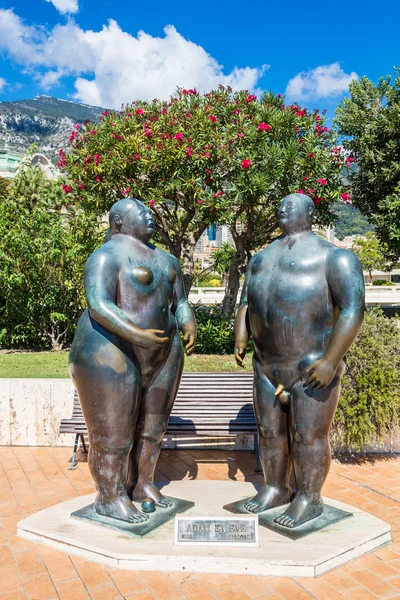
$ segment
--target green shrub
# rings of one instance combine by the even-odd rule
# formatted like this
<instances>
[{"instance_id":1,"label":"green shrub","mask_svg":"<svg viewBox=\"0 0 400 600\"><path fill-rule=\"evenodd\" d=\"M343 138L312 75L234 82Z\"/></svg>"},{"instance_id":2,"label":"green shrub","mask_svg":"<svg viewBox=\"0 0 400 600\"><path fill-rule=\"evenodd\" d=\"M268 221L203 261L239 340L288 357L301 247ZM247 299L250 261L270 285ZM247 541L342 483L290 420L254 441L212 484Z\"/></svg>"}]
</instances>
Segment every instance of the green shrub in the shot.
<instances>
[{"instance_id":1,"label":"green shrub","mask_svg":"<svg viewBox=\"0 0 400 600\"><path fill-rule=\"evenodd\" d=\"M377 279L379 280L374 280L372 283L373 286L393 286L397 285L393 282L387 280Z\"/></svg>"},{"instance_id":2,"label":"green shrub","mask_svg":"<svg viewBox=\"0 0 400 600\"><path fill-rule=\"evenodd\" d=\"M400 411L400 322L397 318L387 319L380 308L374 308L366 312L364 322L356 342L349 351L346 358L347 368L343 379L342 392L332 431L334 445L359 450L362 446L375 441L380 441L398 430Z\"/></svg>"},{"instance_id":3,"label":"green shrub","mask_svg":"<svg viewBox=\"0 0 400 600\"><path fill-rule=\"evenodd\" d=\"M214 278L208 281L208 286L211 287L221 287L221 280L216 278Z\"/></svg>"},{"instance_id":4,"label":"green shrub","mask_svg":"<svg viewBox=\"0 0 400 600\"><path fill-rule=\"evenodd\" d=\"M196 353L201 354L233 354L234 344L234 321L232 317L222 314L220 305L208 307L198 304L193 306L197 324L197 330L198 334L196 348Z\"/></svg>"}]
</instances>

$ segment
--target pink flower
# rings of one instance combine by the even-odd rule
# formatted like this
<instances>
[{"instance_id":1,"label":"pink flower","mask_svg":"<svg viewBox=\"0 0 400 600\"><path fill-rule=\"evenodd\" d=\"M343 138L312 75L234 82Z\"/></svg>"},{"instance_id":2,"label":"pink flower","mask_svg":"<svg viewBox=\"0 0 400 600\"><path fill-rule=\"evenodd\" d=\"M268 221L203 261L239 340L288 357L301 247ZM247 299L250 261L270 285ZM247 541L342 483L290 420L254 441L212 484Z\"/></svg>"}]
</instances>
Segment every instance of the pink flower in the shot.
<instances>
[{"instance_id":1,"label":"pink flower","mask_svg":"<svg viewBox=\"0 0 400 600\"><path fill-rule=\"evenodd\" d=\"M74 131L72 131L70 136L69 141L71 143L75 140L76 134L76 132Z\"/></svg>"},{"instance_id":2,"label":"pink flower","mask_svg":"<svg viewBox=\"0 0 400 600\"><path fill-rule=\"evenodd\" d=\"M185 89L182 89L182 93L183 95L187 95L188 93L189 92Z\"/></svg>"},{"instance_id":3,"label":"pink flower","mask_svg":"<svg viewBox=\"0 0 400 600\"><path fill-rule=\"evenodd\" d=\"M206 158L210 158L210 153L209 152L205 152L203 156Z\"/></svg>"},{"instance_id":4,"label":"pink flower","mask_svg":"<svg viewBox=\"0 0 400 600\"><path fill-rule=\"evenodd\" d=\"M135 111L137 115L144 115L144 113L143 109L139 108L137 109L135 110L137 111Z\"/></svg>"},{"instance_id":5,"label":"pink flower","mask_svg":"<svg viewBox=\"0 0 400 600\"><path fill-rule=\"evenodd\" d=\"M306 195L311 196L313 194L315 194L315 189L309 189L307 190L306 191Z\"/></svg>"},{"instance_id":6,"label":"pink flower","mask_svg":"<svg viewBox=\"0 0 400 600\"><path fill-rule=\"evenodd\" d=\"M155 204L155 200L153 199L149 201L149 204L150 208L154 208L153 207Z\"/></svg>"},{"instance_id":7,"label":"pink flower","mask_svg":"<svg viewBox=\"0 0 400 600\"><path fill-rule=\"evenodd\" d=\"M103 179L102 175L97 175L95 179L96 182L99 182L103 180Z\"/></svg>"},{"instance_id":8,"label":"pink flower","mask_svg":"<svg viewBox=\"0 0 400 600\"><path fill-rule=\"evenodd\" d=\"M331 152L336 155L341 153L341 148L339 147L335 147L331 149Z\"/></svg>"},{"instance_id":9,"label":"pink flower","mask_svg":"<svg viewBox=\"0 0 400 600\"><path fill-rule=\"evenodd\" d=\"M133 116L132 113L127 113L127 117L132 117Z\"/></svg>"},{"instance_id":10,"label":"pink flower","mask_svg":"<svg viewBox=\"0 0 400 600\"><path fill-rule=\"evenodd\" d=\"M200 199L197 200L198 204L203 204L204 201Z\"/></svg>"},{"instance_id":11,"label":"pink flower","mask_svg":"<svg viewBox=\"0 0 400 600\"><path fill-rule=\"evenodd\" d=\"M102 116L107 116L107 111L103 111L105 112L102 112Z\"/></svg>"},{"instance_id":12,"label":"pink flower","mask_svg":"<svg viewBox=\"0 0 400 600\"><path fill-rule=\"evenodd\" d=\"M246 99L246 102L249 103L257 100L257 96L255 95L253 95L249 94Z\"/></svg>"},{"instance_id":13,"label":"pink flower","mask_svg":"<svg viewBox=\"0 0 400 600\"><path fill-rule=\"evenodd\" d=\"M122 195L126 197L127 197L131 189L132 188L128 187L126 188L122 188L121 191Z\"/></svg>"},{"instance_id":14,"label":"pink flower","mask_svg":"<svg viewBox=\"0 0 400 600\"><path fill-rule=\"evenodd\" d=\"M63 148L60 148L58 152L58 156L62 157L64 155L64 151Z\"/></svg>"},{"instance_id":15,"label":"pink flower","mask_svg":"<svg viewBox=\"0 0 400 600\"><path fill-rule=\"evenodd\" d=\"M73 127L77 130L79 130L81 126L81 125L77 123L76 125L75 123Z\"/></svg>"},{"instance_id":16,"label":"pink flower","mask_svg":"<svg viewBox=\"0 0 400 600\"><path fill-rule=\"evenodd\" d=\"M327 185L327 180L324 178L318 178L317 180L317 184L318 183L322 185Z\"/></svg>"},{"instance_id":17,"label":"pink flower","mask_svg":"<svg viewBox=\"0 0 400 600\"><path fill-rule=\"evenodd\" d=\"M354 162L355 159L352 157L347 157L345 162L347 166L348 165L349 165Z\"/></svg>"},{"instance_id":18,"label":"pink flower","mask_svg":"<svg viewBox=\"0 0 400 600\"><path fill-rule=\"evenodd\" d=\"M190 157L193 155L193 148L191 147L187 147L185 150L187 156Z\"/></svg>"},{"instance_id":19,"label":"pink flower","mask_svg":"<svg viewBox=\"0 0 400 600\"><path fill-rule=\"evenodd\" d=\"M162 112L163 115L167 114L167 109L163 109Z\"/></svg>"},{"instance_id":20,"label":"pink flower","mask_svg":"<svg viewBox=\"0 0 400 600\"><path fill-rule=\"evenodd\" d=\"M281 98L282 96L279 92L277 95L277 98Z\"/></svg>"},{"instance_id":21,"label":"pink flower","mask_svg":"<svg viewBox=\"0 0 400 600\"><path fill-rule=\"evenodd\" d=\"M313 199L314 204L317 205L324 200L323 199L323 198L316 196L314 196Z\"/></svg>"},{"instance_id":22,"label":"pink flower","mask_svg":"<svg viewBox=\"0 0 400 600\"><path fill-rule=\"evenodd\" d=\"M299 194L303 194L305 193L303 189L300 189L295 192L295 193Z\"/></svg>"},{"instance_id":23,"label":"pink flower","mask_svg":"<svg viewBox=\"0 0 400 600\"><path fill-rule=\"evenodd\" d=\"M251 160L247 159L243 159L241 163L241 168L245 169L249 169L251 165Z\"/></svg>"},{"instance_id":24,"label":"pink flower","mask_svg":"<svg viewBox=\"0 0 400 600\"><path fill-rule=\"evenodd\" d=\"M102 156L97 153L96 152L95 159L95 163L97 167L102 160Z\"/></svg>"},{"instance_id":25,"label":"pink flower","mask_svg":"<svg viewBox=\"0 0 400 600\"><path fill-rule=\"evenodd\" d=\"M66 195L67 194L68 194L72 192L73 190L74 189L70 186L65 184L62 184L62 188Z\"/></svg>"},{"instance_id":26,"label":"pink flower","mask_svg":"<svg viewBox=\"0 0 400 600\"><path fill-rule=\"evenodd\" d=\"M269 132L271 130L271 126L269 124L262 122L260 122L257 127L258 131L265 131Z\"/></svg>"},{"instance_id":27,"label":"pink flower","mask_svg":"<svg viewBox=\"0 0 400 600\"><path fill-rule=\"evenodd\" d=\"M238 133L237 136L239 138L243 138L244 136L244 134L242 133Z\"/></svg>"},{"instance_id":28,"label":"pink flower","mask_svg":"<svg viewBox=\"0 0 400 600\"><path fill-rule=\"evenodd\" d=\"M321 116L317 115L315 118L315 119L317 122L321 120Z\"/></svg>"},{"instance_id":29,"label":"pink flower","mask_svg":"<svg viewBox=\"0 0 400 600\"><path fill-rule=\"evenodd\" d=\"M79 187L79 189L84 189L85 188L84 184L80 184Z\"/></svg>"},{"instance_id":30,"label":"pink flower","mask_svg":"<svg viewBox=\"0 0 400 600\"><path fill-rule=\"evenodd\" d=\"M325 125L322 129L323 132L328 132L331 130L327 127Z\"/></svg>"},{"instance_id":31,"label":"pink flower","mask_svg":"<svg viewBox=\"0 0 400 600\"><path fill-rule=\"evenodd\" d=\"M224 192L223 191L219 191L219 192L213 194L214 199L215 198L220 197L224 195Z\"/></svg>"},{"instance_id":32,"label":"pink flower","mask_svg":"<svg viewBox=\"0 0 400 600\"><path fill-rule=\"evenodd\" d=\"M309 156L312 160L315 156L315 153L314 152L310 152L312 153L309 153Z\"/></svg>"},{"instance_id":33,"label":"pink flower","mask_svg":"<svg viewBox=\"0 0 400 600\"><path fill-rule=\"evenodd\" d=\"M208 119L215 123L217 120L216 116L212 115L210 115L209 114Z\"/></svg>"},{"instance_id":34,"label":"pink flower","mask_svg":"<svg viewBox=\"0 0 400 600\"><path fill-rule=\"evenodd\" d=\"M210 169L205 169L205 171L207 174L211 174L212 172L212 170Z\"/></svg>"},{"instance_id":35,"label":"pink flower","mask_svg":"<svg viewBox=\"0 0 400 600\"><path fill-rule=\"evenodd\" d=\"M347 201L351 200L351 195L349 193L345 192L342 194L341 195L341 199L346 202Z\"/></svg>"},{"instance_id":36,"label":"pink flower","mask_svg":"<svg viewBox=\"0 0 400 600\"><path fill-rule=\"evenodd\" d=\"M304 181L307 181L308 179L307 175L306 177L305 175L303 178Z\"/></svg>"},{"instance_id":37,"label":"pink flower","mask_svg":"<svg viewBox=\"0 0 400 600\"><path fill-rule=\"evenodd\" d=\"M297 110L295 114L296 114L296 116L302 117L306 115L306 110L302 109L304 110Z\"/></svg>"},{"instance_id":38,"label":"pink flower","mask_svg":"<svg viewBox=\"0 0 400 600\"><path fill-rule=\"evenodd\" d=\"M140 160L141 156L140 154L134 154L133 156L134 160Z\"/></svg>"},{"instance_id":39,"label":"pink flower","mask_svg":"<svg viewBox=\"0 0 400 600\"><path fill-rule=\"evenodd\" d=\"M110 126L113 127L115 127L115 122L110 122Z\"/></svg>"},{"instance_id":40,"label":"pink flower","mask_svg":"<svg viewBox=\"0 0 400 600\"><path fill-rule=\"evenodd\" d=\"M183 139L184 135L181 131L179 134L178 132L175 136L176 140L180 141L181 140Z\"/></svg>"},{"instance_id":41,"label":"pink flower","mask_svg":"<svg viewBox=\"0 0 400 600\"><path fill-rule=\"evenodd\" d=\"M96 134L96 130L92 130L88 132L88 135L95 135Z\"/></svg>"}]
</instances>

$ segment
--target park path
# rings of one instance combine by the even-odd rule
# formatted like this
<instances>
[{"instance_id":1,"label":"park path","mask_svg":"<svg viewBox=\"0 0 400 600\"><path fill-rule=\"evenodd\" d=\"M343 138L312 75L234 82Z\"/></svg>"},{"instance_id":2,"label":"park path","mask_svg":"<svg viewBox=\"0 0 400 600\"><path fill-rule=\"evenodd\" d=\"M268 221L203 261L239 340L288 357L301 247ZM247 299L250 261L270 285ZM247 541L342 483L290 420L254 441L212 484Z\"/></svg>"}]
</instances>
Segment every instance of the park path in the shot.
<instances>
[{"instance_id":1,"label":"park path","mask_svg":"<svg viewBox=\"0 0 400 600\"><path fill-rule=\"evenodd\" d=\"M334 461L323 494L363 509L392 524L393 543L316 579L296 578L283 578L187 573L132 572L118 571L29 542L16 536L16 525L20 519L41 509L71 498L94 492L93 482L86 462L79 462L77 470L68 471L71 450L67 448L19 447L0 447L0 600L111 600L125 598L131 600L316 600L353 600L400 599L400 457L381 456L363 460ZM254 454L248 452L162 450L156 475L160 481L190 478L217 480L260 481L260 476L254 472Z\"/></svg>"}]
</instances>

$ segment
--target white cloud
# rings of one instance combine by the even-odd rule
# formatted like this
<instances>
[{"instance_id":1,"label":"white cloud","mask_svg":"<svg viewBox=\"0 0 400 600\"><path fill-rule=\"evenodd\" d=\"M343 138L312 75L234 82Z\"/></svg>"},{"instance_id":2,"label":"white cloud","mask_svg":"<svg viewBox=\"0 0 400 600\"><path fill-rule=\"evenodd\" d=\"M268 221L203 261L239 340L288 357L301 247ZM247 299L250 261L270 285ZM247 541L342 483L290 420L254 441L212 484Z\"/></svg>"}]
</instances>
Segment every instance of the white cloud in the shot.
<instances>
[{"instance_id":1,"label":"white cloud","mask_svg":"<svg viewBox=\"0 0 400 600\"><path fill-rule=\"evenodd\" d=\"M38 74L44 87L54 84L63 76L75 76L75 98L80 101L110 107L119 108L121 104L138 99L168 98L176 87L197 88L200 92L215 89L219 84L230 85L234 89L246 89L254 91L267 66L259 68L235 68L228 74L224 74L223 67L200 46L186 39L171 24L164 28L164 37L154 37L142 31L135 36L123 31L116 21L112 20L99 31L84 30L71 20L64 25L57 25L49 32L38 26L28 26L11 10L0 10L0 51L5 50L14 61Z\"/></svg>"},{"instance_id":2,"label":"white cloud","mask_svg":"<svg viewBox=\"0 0 400 600\"><path fill-rule=\"evenodd\" d=\"M320 66L306 72L299 73L289 81L286 90L286 94L289 98L297 100L305 100L317 98L325 98L331 96L336 96L346 92L351 81L360 77L354 72L347 74L341 69L340 64L337 62L329 65Z\"/></svg>"},{"instance_id":3,"label":"white cloud","mask_svg":"<svg viewBox=\"0 0 400 600\"><path fill-rule=\"evenodd\" d=\"M7 83L5 79L1 77L0 78L0 93L2 92Z\"/></svg>"},{"instance_id":4,"label":"white cloud","mask_svg":"<svg viewBox=\"0 0 400 600\"><path fill-rule=\"evenodd\" d=\"M76 0L46 0L47 2L51 2L59 12L63 14L67 13L71 13L72 14L78 12L78 1Z\"/></svg>"}]
</instances>

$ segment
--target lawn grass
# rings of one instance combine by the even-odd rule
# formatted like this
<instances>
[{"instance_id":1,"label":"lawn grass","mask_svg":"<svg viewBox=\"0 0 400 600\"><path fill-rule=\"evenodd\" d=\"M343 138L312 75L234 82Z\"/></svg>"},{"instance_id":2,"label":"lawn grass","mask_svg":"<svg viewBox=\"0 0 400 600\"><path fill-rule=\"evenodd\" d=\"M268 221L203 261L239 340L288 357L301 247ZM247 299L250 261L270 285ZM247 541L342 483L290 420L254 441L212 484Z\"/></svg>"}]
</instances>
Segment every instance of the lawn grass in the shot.
<instances>
[{"instance_id":1,"label":"lawn grass","mask_svg":"<svg viewBox=\"0 0 400 600\"><path fill-rule=\"evenodd\" d=\"M64 378L68 377L68 351L61 352L13 352L0 354L0 378ZM224 356L214 355L196 355L189 357L185 357L185 365L184 370L188 372L240 372L242 369L236 365L233 356L228 355ZM247 356L245 371L251 371L251 357Z\"/></svg>"}]
</instances>

